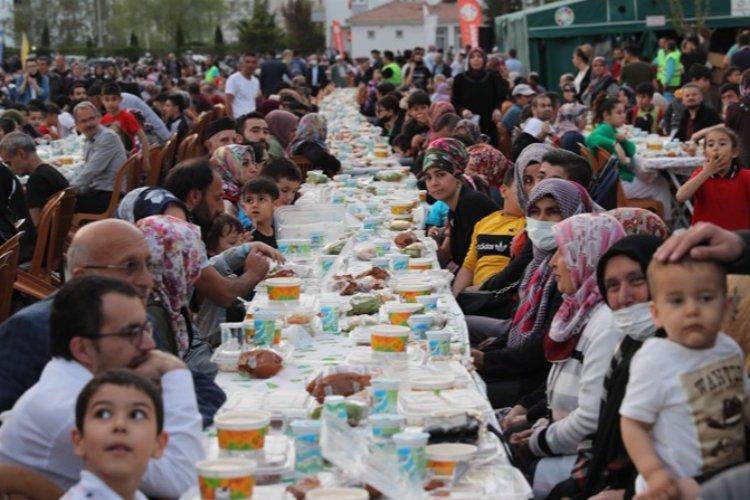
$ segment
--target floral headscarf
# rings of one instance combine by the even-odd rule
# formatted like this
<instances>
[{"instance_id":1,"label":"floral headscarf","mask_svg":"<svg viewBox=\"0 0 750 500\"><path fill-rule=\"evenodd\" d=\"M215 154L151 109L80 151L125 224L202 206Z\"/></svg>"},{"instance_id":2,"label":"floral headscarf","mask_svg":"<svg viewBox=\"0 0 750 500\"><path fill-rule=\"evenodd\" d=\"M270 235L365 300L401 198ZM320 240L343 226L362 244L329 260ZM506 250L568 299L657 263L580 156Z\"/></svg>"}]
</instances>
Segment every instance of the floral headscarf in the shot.
<instances>
[{"instance_id":1,"label":"floral headscarf","mask_svg":"<svg viewBox=\"0 0 750 500\"><path fill-rule=\"evenodd\" d=\"M289 145L292 134L298 126L299 118L290 112L282 110L274 110L267 114L265 118L268 125L270 134L277 139L281 146L285 148Z\"/></svg>"},{"instance_id":2,"label":"floral headscarf","mask_svg":"<svg viewBox=\"0 0 750 500\"><path fill-rule=\"evenodd\" d=\"M201 270L201 264L205 256L201 240L200 229L195 225L167 215L156 215L138 221L137 226L143 233L151 253L151 259L155 263L154 276L154 293L168 313L180 356L184 355L189 350L189 339L188 326L183 313L189 305L190 287L199 277Z\"/></svg>"},{"instance_id":3,"label":"floral headscarf","mask_svg":"<svg viewBox=\"0 0 750 500\"><path fill-rule=\"evenodd\" d=\"M606 213L616 219L621 225L627 235L650 235L665 239L669 236L670 232L664 221L656 214L646 209L631 207L622 207L611 210Z\"/></svg>"},{"instance_id":4,"label":"floral headscarf","mask_svg":"<svg viewBox=\"0 0 750 500\"><path fill-rule=\"evenodd\" d=\"M436 135L438 131L436 128L437 123L442 116L448 113L455 113L455 108L450 102L444 101L440 101L431 103L428 114L430 130L428 140L432 141L436 139Z\"/></svg>"},{"instance_id":5,"label":"floral headscarf","mask_svg":"<svg viewBox=\"0 0 750 500\"><path fill-rule=\"evenodd\" d=\"M242 187L241 182L242 162L249 148L245 145L231 144L217 148L211 156L211 163L213 170L220 175L225 199L235 202L239 200Z\"/></svg>"},{"instance_id":6,"label":"floral headscarf","mask_svg":"<svg viewBox=\"0 0 750 500\"><path fill-rule=\"evenodd\" d=\"M499 187L502 183L507 170L512 167L512 164L500 151L488 144L478 144L468 148L468 152L469 158L467 164L467 168L473 170L479 175L492 187Z\"/></svg>"},{"instance_id":7,"label":"floral headscarf","mask_svg":"<svg viewBox=\"0 0 750 500\"><path fill-rule=\"evenodd\" d=\"M425 152L423 163L423 172L431 168L438 168L454 174L459 173L463 173L469 158L468 152L464 146L459 140L450 137L437 139L431 142Z\"/></svg>"},{"instance_id":8,"label":"floral headscarf","mask_svg":"<svg viewBox=\"0 0 750 500\"><path fill-rule=\"evenodd\" d=\"M507 345L511 347L522 345L531 336L544 333L542 329L546 322L549 312L549 300L556 285L552 275L552 267L550 263L554 250L547 251L534 247L534 257L526 269L519 285L518 292L518 307L511 323ZM552 197L558 205L564 220L578 214L588 213L593 210L593 204L588 194L575 183L560 179L552 178L543 180L532 190L528 205L531 206L544 197Z\"/></svg>"},{"instance_id":9,"label":"floral headscarf","mask_svg":"<svg viewBox=\"0 0 750 500\"><path fill-rule=\"evenodd\" d=\"M435 93L431 96L432 102L450 102L451 96L451 87L446 83L440 83L436 88Z\"/></svg>"},{"instance_id":10,"label":"floral headscarf","mask_svg":"<svg viewBox=\"0 0 750 500\"><path fill-rule=\"evenodd\" d=\"M528 165L532 163L541 163L543 156L548 152L554 149L551 145L544 143L535 143L525 147L516 160L514 169L517 195L520 207L525 211L529 201L524 189L524 182L523 180L524 172Z\"/></svg>"},{"instance_id":11,"label":"floral headscarf","mask_svg":"<svg viewBox=\"0 0 750 500\"><path fill-rule=\"evenodd\" d=\"M597 283L597 267L599 260L610 247L625 236L625 231L617 220L606 214L584 214L569 218L553 226L553 230L560 254L569 270L572 284L576 291L571 295L564 294L562 304L553 318L549 333L544 342L545 355L550 362L563 361L569 357L596 307L604 301Z\"/></svg>"},{"instance_id":12,"label":"floral headscarf","mask_svg":"<svg viewBox=\"0 0 750 500\"><path fill-rule=\"evenodd\" d=\"M588 111L588 108L582 104L578 103L568 103L561 106L558 112L555 128L558 138L570 131L580 131L578 123L580 116Z\"/></svg>"},{"instance_id":13,"label":"floral headscarf","mask_svg":"<svg viewBox=\"0 0 750 500\"><path fill-rule=\"evenodd\" d=\"M116 217L134 224L139 220L154 215L160 215L164 213L170 205L176 205L183 208L186 214L188 211L184 203L169 191L165 189L156 187L143 187L132 190L123 197L119 205L116 213Z\"/></svg>"},{"instance_id":14,"label":"floral headscarf","mask_svg":"<svg viewBox=\"0 0 750 500\"><path fill-rule=\"evenodd\" d=\"M327 140L327 121L322 115L315 113L310 113L302 117L298 123L296 135L289 148L293 154L301 144L305 142L312 142L319 145L322 148L327 151L326 138Z\"/></svg>"},{"instance_id":15,"label":"floral headscarf","mask_svg":"<svg viewBox=\"0 0 750 500\"><path fill-rule=\"evenodd\" d=\"M457 123L455 129L463 128L466 130L466 134L471 138L474 144L479 143L481 136L481 129L479 125L470 120L466 119L463 119Z\"/></svg>"}]
</instances>

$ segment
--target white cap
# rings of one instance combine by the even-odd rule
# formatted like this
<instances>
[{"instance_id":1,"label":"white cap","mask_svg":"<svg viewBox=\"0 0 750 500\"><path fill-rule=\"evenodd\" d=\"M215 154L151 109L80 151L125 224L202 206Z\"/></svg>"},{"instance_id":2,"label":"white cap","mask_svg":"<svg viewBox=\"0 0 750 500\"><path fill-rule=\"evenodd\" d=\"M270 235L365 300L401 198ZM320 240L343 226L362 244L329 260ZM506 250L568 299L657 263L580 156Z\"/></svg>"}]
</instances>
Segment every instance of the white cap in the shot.
<instances>
[{"instance_id":1,"label":"white cap","mask_svg":"<svg viewBox=\"0 0 750 500\"><path fill-rule=\"evenodd\" d=\"M530 96L537 94L529 85L525 84L520 84L515 86L512 92L513 97L517 95Z\"/></svg>"}]
</instances>

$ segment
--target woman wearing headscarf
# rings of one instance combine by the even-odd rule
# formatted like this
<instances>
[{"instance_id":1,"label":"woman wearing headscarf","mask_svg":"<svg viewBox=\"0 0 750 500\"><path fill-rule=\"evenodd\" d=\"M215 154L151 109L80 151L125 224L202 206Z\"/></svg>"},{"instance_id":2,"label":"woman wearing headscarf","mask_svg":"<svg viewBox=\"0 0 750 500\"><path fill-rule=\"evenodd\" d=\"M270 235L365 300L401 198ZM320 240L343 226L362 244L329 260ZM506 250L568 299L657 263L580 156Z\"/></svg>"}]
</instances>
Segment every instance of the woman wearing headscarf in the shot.
<instances>
[{"instance_id":1,"label":"woman wearing headscarf","mask_svg":"<svg viewBox=\"0 0 750 500\"><path fill-rule=\"evenodd\" d=\"M549 365L544 355L543 341L561 301L560 294L555 285L551 262L556 246L552 231L554 225L577 214L590 213L594 207L585 190L579 189L574 183L560 179L547 179L540 182L531 193L526 213L527 230L533 246L533 258L524 271L515 297L512 318L504 320L468 316L467 321L474 343L485 338L472 353L475 365L487 385L487 393L493 408L504 408L518 402L520 398L538 387L545 379ZM509 418L525 414L528 409L516 405Z\"/></svg>"},{"instance_id":2,"label":"woman wearing headscarf","mask_svg":"<svg viewBox=\"0 0 750 500\"><path fill-rule=\"evenodd\" d=\"M322 115L315 113L311 113L302 117L298 124L296 134L288 149L290 155L297 155L304 156L312 165L313 169L321 169L327 176L332 177L340 172L341 164L339 160L329 153L326 142L327 136L327 121Z\"/></svg>"},{"instance_id":3,"label":"woman wearing headscarf","mask_svg":"<svg viewBox=\"0 0 750 500\"><path fill-rule=\"evenodd\" d=\"M437 85L434 93L431 96L431 100L434 102L450 102L451 98L451 86L447 83L441 83Z\"/></svg>"},{"instance_id":4,"label":"woman wearing headscarf","mask_svg":"<svg viewBox=\"0 0 750 500\"><path fill-rule=\"evenodd\" d=\"M621 207L606 212L619 222L627 235L652 235L662 239L667 239L670 234L669 228L663 220L657 215L649 210L633 207Z\"/></svg>"},{"instance_id":5,"label":"woman wearing headscarf","mask_svg":"<svg viewBox=\"0 0 750 500\"><path fill-rule=\"evenodd\" d=\"M423 164L423 171L428 192L434 198L447 204L449 208L448 223L449 231L447 247L450 251L449 257L443 251L441 260L446 263L448 268L458 269L462 264L470 245L474 224L499 208L486 196L471 187L472 178L464 175L464 169L468 161L468 153L461 142L453 138L441 138L430 143L425 153Z\"/></svg>"},{"instance_id":6,"label":"woman wearing headscarf","mask_svg":"<svg viewBox=\"0 0 750 500\"><path fill-rule=\"evenodd\" d=\"M578 456L570 478L556 487L551 497L558 498L564 496L579 499L589 498L606 489L629 498L634 494L634 484L638 473L628 455L623 443L620 428L619 408L624 397L629 377L629 368L634 355L648 338L659 335L652 319L649 306L649 294L646 271L654 253L664 240L652 234L642 225L638 232L625 237L614 244L601 258L597 266L597 286L604 301L613 312L615 321L623 336L609 362L604 379L596 432L588 436L578 450Z\"/></svg>"},{"instance_id":7,"label":"woman wearing headscarf","mask_svg":"<svg viewBox=\"0 0 750 500\"><path fill-rule=\"evenodd\" d=\"M497 149L488 144L478 144L468 148L467 150L469 157L466 168L467 174L480 176L489 186L491 195L498 205L500 200L499 190L508 169L513 167L512 163Z\"/></svg>"},{"instance_id":8,"label":"woman wearing headscarf","mask_svg":"<svg viewBox=\"0 0 750 500\"><path fill-rule=\"evenodd\" d=\"M494 146L498 146L498 137L495 119L499 119L499 111L501 104L509 97L509 84L497 73L486 69L486 57L484 51L478 47L470 51L468 55L468 70L459 74L454 78L451 101L460 117L468 118L472 115L478 115L481 129L490 139L490 143Z\"/></svg>"},{"instance_id":9,"label":"woman wearing headscarf","mask_svg":"<svg viewBox=\"0 0 750 500\"><path fill-rule=\"evenodd\" d=\"M189 303L191 294L191 287L200 275L202 262L205 257L201 241L200 229L195 225L168 215L158 215L139 220L136 224L143 233L149 247L154 268L152 272L154 283L153 292L148 305L148 313L154 321L156 336L155 340L159 348L183 357L188 351L195 336L190 319Z\"/></svg>"},{"instance_id":10,"label":"woman wearing headscarf","mask_svg":"<svg viewBox=\"0 0 750 500\"><path fill-rule=\"evenodd\" d=\"M539 495L545 495L557 484L568 477L575 460L577 450L587 436L596 431L604 377L612 353L623 336L617 327L611 310L605 303L597 283L597 265L602 255L615 243L625 236L622 226L611 216L604 214L583 214L569 218L555 225L552 229L557 250L550 263L559 291L564 298L555 315L543 343L544 356L552 365L546 384L546 413L551 416L547 425L536 425L534 429L519 432L510 438L522 455L541 458L535 467L528 463L527 471L533 469L533 488ZM520 404L529 409L529 397L525 397Z\"/></svg>"},{"instance_id":11,"label":"woman wearing headscarf","mask_svg":"<svg viewBox=\"0 0 750 500\"><path fill-rule=\"evenodd\" d=\"M299 119L293 114L283 110L274 110L267 114L265 118L268 125L270 134L269 141L269 155L275 158L286 157L286 150L293 139L299 122Z\"/></svg>"},{"instance_id":12,"label":"woman wearing headscarf","mask_svg":"<svg viewBox=\"0 0 750 500\"><path fill-rule=\"evenodd\" d=\"M455 113L455 110L453 106L450 102L433 102L430 106L428 113L430 130L428 136L428 144L438 138L437 134L439 130L437 127L441 117L450 113Z\"/></svg>"},{"instance_id":13,"label":"woman wearing headscarf","mask_svg":"<svg viewBox=\"0 0 750 500\"><path fill-rule=\"evenodd\" d=\"M155 215L169 215L182 220L187 220L188 211L184 203L169 191L163 188L155 187L141 187L133 190L126 194L121 200L116 213L116 218L128 221L133 224L144 218Z\"/></svg>"},{"instance_id":14,"label":"woman wearing headscarf","mask_svg":"<svg viewBox=\"0 0 750 500\"><path fill-rule=\"evenodd\" d=\"M589 84L582 96L582 102L587 106L592 106L599 94L604 93L609 96L616 98L619 90L617 82L609 71L605 57L595 57L592 62L591 69L591 79Z\"/></svg>"},{"instance_id":15,"label":"woman wearing headscarf","mask_svg":"<svg viewBox=\"0 0 750 500\"><path fill-rule=\"evenodd\" d=\"M236 206L241 196L242 187L245 183L259 175L260 167L255 161L253 149L245 145L231 144L217 148L211 156L211 165L213 169L221 178L225 210L232 215L238 214Z\"/></svg>"},{"instance_id":16,"label":"woman wearing headscarf","mask_svg":"<svg viewBox=\"0 0 750 500\"><path fill-rule=\"evenodd\" d=\"M582 132L586 125L588 107L576 102L563 104L558 111L555 127L556 134L555 138L558 144L561 148L574 153L580 155L581 144L585 144L585 138Z\"/></svg>"},{"instance_id":17,"label":"woman wearing headscarf","mask_svg":"<svg viewBox=\"0 0 750 500\"><path fill-rule=\"evenodd\" d=\"M454 132L454 137L457 137L459 135L463 135L469 138L472 144L479 144L482 140L482 133L480 127L476 124L470 120L463 119L457 123Z\"/></svg>"}]
</instances>

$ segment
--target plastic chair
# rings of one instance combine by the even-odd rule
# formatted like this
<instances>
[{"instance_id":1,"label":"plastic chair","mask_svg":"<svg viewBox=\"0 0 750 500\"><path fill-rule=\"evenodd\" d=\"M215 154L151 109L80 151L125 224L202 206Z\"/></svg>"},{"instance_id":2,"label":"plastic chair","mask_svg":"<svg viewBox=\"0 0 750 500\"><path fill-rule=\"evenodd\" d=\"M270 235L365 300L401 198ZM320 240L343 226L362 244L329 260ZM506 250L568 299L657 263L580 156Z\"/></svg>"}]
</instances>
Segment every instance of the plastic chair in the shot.
<instances>
[{"instance_id":1,"label":"plastic chair","mask_svg":"<svg viewBox=\"0 0 750 500\"><path fill-rule=\"evenodd\" d=\"M20 231L0 246L0 282L7 285L0 288L0 324L10 316L12 301L13 287L8 285L15 282L20 251L20 240L24 233Z\"/></svg>"},{"instance_id":2,"label":"plastic chair","mask_svg":"<svg viewBox=\"0 0 750 500\"><path fill-rule=\"evenodd\" d=\"M0 464L0 497L15 498L24 498L32 500L57 500L64 492L55 484L47 478L36 472L26 468L18 466L6 464Z\"/></svg>"},{"instance_id":3,"label":"plastic chair","mask_svg":"<svg viewBox=\"0 0 750 500\"><path fill-rule=\"evenodd\" d=\"M140 168L140 158L137 154L127 160L118 170L115 177L112 194L107 208L104 212L99 214L89 213L76 213L73 218L73 224L74 231L84 223L100 220L113 217L121 198L124 184L129 192L133 171L138 172Z\"/></svg>"}]
</instances>

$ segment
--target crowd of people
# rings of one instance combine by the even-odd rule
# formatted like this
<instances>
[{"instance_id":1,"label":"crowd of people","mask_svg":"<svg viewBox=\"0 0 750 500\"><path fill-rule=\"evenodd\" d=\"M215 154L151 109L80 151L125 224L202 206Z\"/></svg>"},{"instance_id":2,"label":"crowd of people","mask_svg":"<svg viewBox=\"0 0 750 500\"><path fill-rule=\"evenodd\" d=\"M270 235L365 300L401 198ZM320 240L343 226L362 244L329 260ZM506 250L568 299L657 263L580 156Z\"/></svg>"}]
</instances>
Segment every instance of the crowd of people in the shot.
<instances>
[{"instance_id":1,"label":"crowd of people","mask_svg":"<svg viewBox=\"0 0 750 500\"><path fill-rule=\"evenodd\" d=\"M728 56L721 86L707 64L704 39L660 40L658 52L644 61L638 47L629 44L598 55L590 44L576 48L555 92L510 51L416 49L397 55L388 50L352 61L346 56L243 53L232 65L208 58L202 64L168 55L159 60L117 61L88 68L61 55L6 62L0 81L0 242L23 230L21 261L29 260L43 207L61 190L73 188L76 213L104 213L111 201L119 168L137 154L144 174L151 170L149 149L196 135L191 157L164 159L157 184L124 192L114 215L76 228L65 254L65 284L51 296L17 310L0 325L0 407L0 462L38 472L68 498L91 498L104 493L125 498L178 497L193 485L195 463L203 457L202 432L227 397L213 380L218 370L209 357L220 341L219 323L244 318L244 304L267 274L270 262L284 260L277 248L274 210L295 203L308 168L332 177L343 169L328 143L327 121L316 105L335 88L353 87L361 115L381 128L383 137L428 193L427 235L437 241L440 266L456 274L451 288L467 319L474 368L483 378L516 466L524 472L538 496L552 498L743 498L750 492L744 431L750 418L745 355L733 337L747 325L736 325L727 273L750 274L750 232L750 227L750 31L742 31ZM642 169L634 144L621 130L627 123L650 134L674 137L706 160L675 193L663 176ZM41 146L78 134L84 139L82 167L70 181L40 157ZM674 231L672 209L675 202L693 201L693 227ZM628 198L660 201L663 214L619 204L618 189ZM610 168L598 171L590 160L601 152ZM194 127L207 112L215 115L203 130Z\"/></svg>"}]
</instances>

